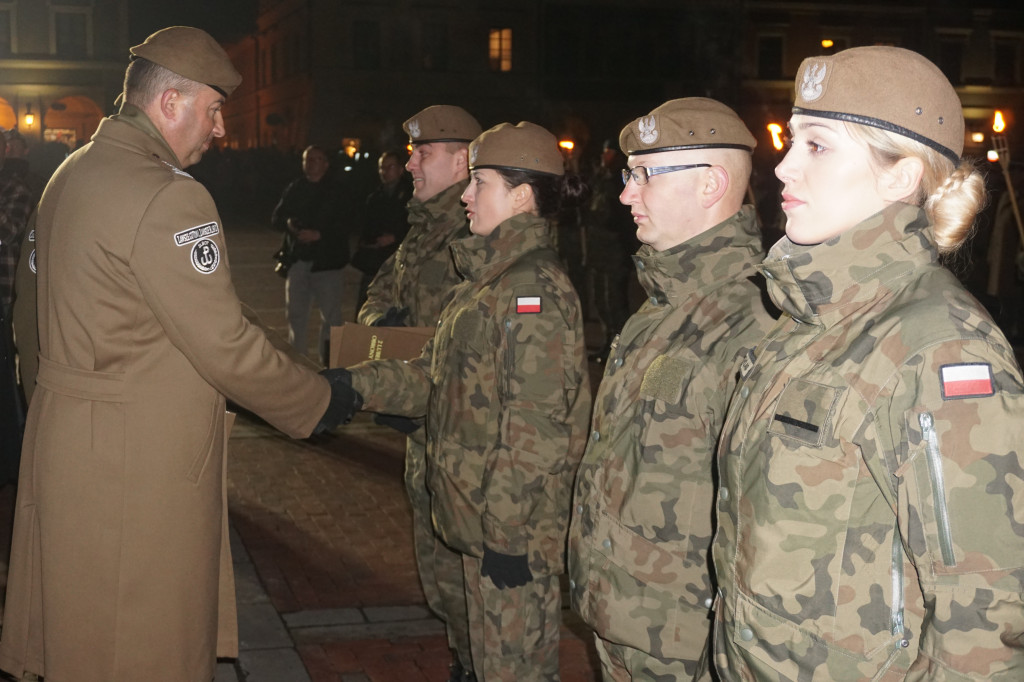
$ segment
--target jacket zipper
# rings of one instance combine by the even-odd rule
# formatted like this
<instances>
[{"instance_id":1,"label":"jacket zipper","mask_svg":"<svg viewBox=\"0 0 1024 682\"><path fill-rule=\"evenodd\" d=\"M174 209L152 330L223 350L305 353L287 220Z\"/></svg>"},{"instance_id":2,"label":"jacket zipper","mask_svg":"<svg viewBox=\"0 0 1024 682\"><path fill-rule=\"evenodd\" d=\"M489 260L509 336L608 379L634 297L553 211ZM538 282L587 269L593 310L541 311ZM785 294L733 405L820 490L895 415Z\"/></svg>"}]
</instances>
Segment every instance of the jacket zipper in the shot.
<instances>
[{"instance_id":1,"label":"jacket zipper","mask_svg":"<svg viewBox=\"0 0 1024 682\"><path fill-rule=\"evenodd\" d=\"M938 528L938 539L943 562L947 566L956 566L953 548L947 503L945 495L944 478L940 451L937 436L935 432L933 415L929 412L923 412L918 418L925 444L931 482L933 490L933 502L936 521Z\"/></svg>"}]
</instances>

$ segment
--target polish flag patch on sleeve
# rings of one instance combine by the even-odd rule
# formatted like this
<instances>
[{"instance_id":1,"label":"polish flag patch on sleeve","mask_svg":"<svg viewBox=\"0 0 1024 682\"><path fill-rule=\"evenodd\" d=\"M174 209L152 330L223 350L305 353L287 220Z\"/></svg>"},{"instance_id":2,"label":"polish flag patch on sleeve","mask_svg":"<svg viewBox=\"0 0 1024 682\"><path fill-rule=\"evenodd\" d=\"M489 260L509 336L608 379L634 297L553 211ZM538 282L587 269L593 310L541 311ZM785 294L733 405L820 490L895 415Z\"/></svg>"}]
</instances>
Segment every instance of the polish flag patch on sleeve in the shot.
<instances>
[{"instance_id":1,"label":"polish flag patch on sleeve","mask_svg":"<svg viewBox=\"0 0 1024 682\"><path fill-rule=\"evenodd\" d=\"M995 393L991 367L989 363L967 363L961 364L943 365L940 369L940 382L943 400L992 396Z\"/></svg>"},{"instance_id":2,"label":"polish flag patch on sleeve","mask_svg":"<svg viewBox=\"0 0 1024 682\"><path fill-rule=\"evenodd\" d=\"M541 297L537 296L518 296L516 299L516 312L521 314L526 313L541 313Z\"/></svg>"}]
</instances>

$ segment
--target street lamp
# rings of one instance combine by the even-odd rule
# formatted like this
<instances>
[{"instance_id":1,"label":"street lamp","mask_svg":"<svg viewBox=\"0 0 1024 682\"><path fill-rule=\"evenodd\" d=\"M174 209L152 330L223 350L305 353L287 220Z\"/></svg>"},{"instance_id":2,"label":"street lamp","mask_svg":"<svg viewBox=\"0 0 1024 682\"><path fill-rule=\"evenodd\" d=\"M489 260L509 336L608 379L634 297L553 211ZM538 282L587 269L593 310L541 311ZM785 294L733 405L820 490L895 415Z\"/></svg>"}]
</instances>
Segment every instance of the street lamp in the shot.
<instances>
[{"instance_id":1,"label":"street lamp","mask_svg":"<svg viewBox=\"0 0 1024 682\"><path fill-rule=\"evenodd\" d=\"M772 122L767 125L767 130L771 133L773 147L778 151L781 151L784 147L784 142L781 136L783 128L779 124Z\"/></svg>"},{"instance_id":2,"label":"street lamp","mask_svg":"<svg viewBox=\"0 0 1024 682\"><path fill-rule=\"evenodd\" d=\"M30 102L26 106L26 112L23 120L27 128L28 127L32 127L35 121L35 117L32 111L32 106Z\"/></svg>"}]
</instances>

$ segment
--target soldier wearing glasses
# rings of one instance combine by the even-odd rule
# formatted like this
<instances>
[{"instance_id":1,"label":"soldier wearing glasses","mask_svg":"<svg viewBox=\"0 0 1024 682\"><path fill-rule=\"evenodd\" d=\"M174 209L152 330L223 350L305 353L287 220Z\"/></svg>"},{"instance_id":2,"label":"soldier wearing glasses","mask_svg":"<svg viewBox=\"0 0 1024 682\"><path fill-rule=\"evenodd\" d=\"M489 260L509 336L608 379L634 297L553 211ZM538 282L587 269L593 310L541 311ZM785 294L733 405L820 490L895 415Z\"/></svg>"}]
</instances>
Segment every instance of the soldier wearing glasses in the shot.
<instances>
[{"instance_id":1,"label":"soldier wearing glasses","mask_svg":"<svg viewBox=\"0 0 1024 682\"><path fill-rule=\"evenodd\" d=\"M633 258L648 299L614 339L595 404L592 431L576 483L569 552L572 605L594 630L605 680L691 678L706 644L712 593L707 562L712 533L713 457L725 413L743 357L765 334L773 320L764 307L755 269L764 256L753 207L743 205L756 140L733 111L717 101L701 98L671 100L623 128L618 142L628 158L620 201L630 207L642 246Z\"/></svg>"}]
</instances>

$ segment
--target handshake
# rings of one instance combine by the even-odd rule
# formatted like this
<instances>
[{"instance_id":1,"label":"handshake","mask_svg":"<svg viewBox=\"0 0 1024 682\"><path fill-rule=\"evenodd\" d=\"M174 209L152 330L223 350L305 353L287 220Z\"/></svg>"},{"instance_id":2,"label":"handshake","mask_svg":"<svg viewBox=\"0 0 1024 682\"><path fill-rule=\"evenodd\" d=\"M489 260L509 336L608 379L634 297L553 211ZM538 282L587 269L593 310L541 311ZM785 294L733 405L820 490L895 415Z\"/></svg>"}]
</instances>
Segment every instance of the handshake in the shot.
<instances>
[{"instance_id":1,"label":"handshake","mask_svg":"<svg viewBox=\"0 0 1024 682\"><path fill-rule=\"evenodd\" d=\"M360 410L363 404L363 396L351 386L351 373L346 369L326 369L320 372L329 382L331 390L330 400L326 411L313 431L314 436L333 429L340 425L349 423L356 412Z\"/></svg>"},{"instance_id":2,"label":"handshake","mask_svg":"<svg viewBox=\"0 0 1024 682\"><path fill-rule=\"evenodd\" d=\"M314 435L320 434L350 422L354 415L363 407L363 396L351 386L351 374L346 368L324 369L319 373L328 380L331 388L331 397L326 411L313 431ZM407 435L413 433L422 426L423 421L395 415L377 414L375 418L375 423L393 428Z\"/></svg>"}]
</instances>

